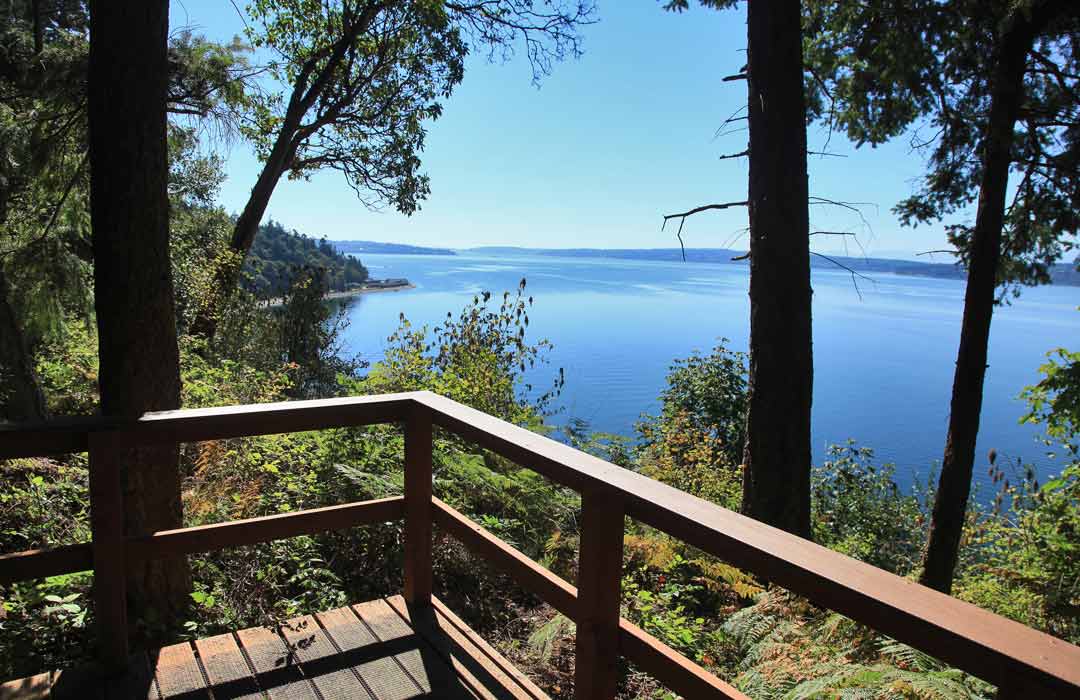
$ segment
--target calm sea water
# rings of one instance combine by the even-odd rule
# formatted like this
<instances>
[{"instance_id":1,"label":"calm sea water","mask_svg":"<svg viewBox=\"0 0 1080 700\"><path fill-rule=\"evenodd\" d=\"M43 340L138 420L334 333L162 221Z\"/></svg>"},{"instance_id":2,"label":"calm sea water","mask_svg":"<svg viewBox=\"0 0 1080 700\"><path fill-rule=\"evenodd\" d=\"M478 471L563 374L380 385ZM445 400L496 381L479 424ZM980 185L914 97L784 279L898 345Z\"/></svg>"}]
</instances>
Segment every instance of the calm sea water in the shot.
<instances>
[{"instance_id":1,"label":"calm sea water","mask_svg":"<svg viewBox=\"0 0 1080 700\"><path fill-rule=\"evenodd\" d=\"M728 338L731 349L746 350L748 341L748 270L744 265L652 262L524 256L436 256L363 255L373 277L406 277L418 286L414 290L366 295L351 301L344 350L377 361L402 312L415 324L436 323L464 306L477 292L513 290L523 276L535 301L529 330L534 340L544 337L555 343L550 364L530 377L537 385L564 367L567 381L555 424L574 416L588 421L593 429L630 435L640 415L658 410L657 396L671 361L697 350L708 351L718 337ZM827 445L851 439L874 450L879 461L896 463L898 480L905 484L933 468L940 459L947 429L948 406L962 311L963 282L876 273L873 284L860 281L858 294L846 272L813 270L814 305L814 384L813 441L815 460L823 459ZM1010 306L996 310L993 327L975 478L985 499L987 450L1034 463L1041 474L1059 469L1036 439L1036 428L1018 423L1025 404L1016 398L1023 387L1035 381L1047 350L1058 347L1080 348L1080 287L1047 287L1028 290Z\"/></svg>"}]
</instances>

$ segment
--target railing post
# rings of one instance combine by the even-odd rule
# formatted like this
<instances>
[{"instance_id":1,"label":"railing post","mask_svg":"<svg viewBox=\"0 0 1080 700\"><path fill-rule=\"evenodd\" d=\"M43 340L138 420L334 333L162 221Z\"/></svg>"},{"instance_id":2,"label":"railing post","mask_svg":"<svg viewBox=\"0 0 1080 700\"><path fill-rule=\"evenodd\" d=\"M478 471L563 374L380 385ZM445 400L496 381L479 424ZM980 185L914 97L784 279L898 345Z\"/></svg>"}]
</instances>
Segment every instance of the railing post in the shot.
<instances>
[{"instance_id":1,"label":"railing post","mask_svg":"<svg viewBox=\"0 0 1080 700\"><path fill-rule=\"evenodd\" d=\"M404 545L405 583L404 597L408 604L430 606L432 590L432 424L430 409L415 403L411 408L405 426L405 522Z\"/></svg>"},{"instance_id":2,"label":"railing post","mask_svg":"<svg viewBox=\"0 0 1080 700\"><path fill-rule=\"evenodd\" d=\"M578 589L575 676L575 700L609 700L615 697L619 651L618 646L625 505L618 497L586 490L582 495L578 573Z\"/></svg>"},{"instance_id":3,"label":"railing post","mask_svg":"<svg viewBox=\"0 0 1080 700\"><path fill-rule=\"evenodd\" d=\"M93 592L99 645L98 656L102 669L111 674L125 671L129 653L126 590L126 571L124 545L124 515L122 481L121 451L104 445L101 436L91 432L88 437L89 447L89 476L93 562L94 569Z\"/></svg>"}]
</instances>

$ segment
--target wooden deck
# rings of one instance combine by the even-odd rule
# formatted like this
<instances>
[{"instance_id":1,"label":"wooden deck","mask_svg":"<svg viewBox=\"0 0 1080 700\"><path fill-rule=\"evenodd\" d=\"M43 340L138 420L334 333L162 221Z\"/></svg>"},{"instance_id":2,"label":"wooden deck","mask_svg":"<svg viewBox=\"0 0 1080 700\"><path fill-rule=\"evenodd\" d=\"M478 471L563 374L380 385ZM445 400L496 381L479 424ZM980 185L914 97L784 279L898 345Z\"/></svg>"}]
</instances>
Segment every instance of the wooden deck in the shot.
<instances>
[{"instance_id":1,"label":"wooden deck","mask_svg":"<svg viewBox=\"0 0 1080 700\"><path fill-rule=\"evenodd\" d=\"M622 527L628 516L772 583L779 585L995 685L998 700L1080 699L1080 647L863 563L428 391L149 413L135 419L73 418L35 425L0 425L0 459L88 452L92 541L44 549L0 554L0 585L93 569L98 663L108 670L129 657L127 571L139 563L403 519L404 596L380 602L384 620L409 620L404 601L429 614L398 637L386 639L352 608L301 619L280 630L251 630L159 651L136 661L143 674L116 696L208 698L277 697L539 697L540 693L432 599L434 524L576 623L574 700L613 700L621 662L624 658L677 694L695 700L749 700L743 693L620 616ZM404 427L404 495L175 530L141 533L125 532L120 449L389 423ZM486 449L582 495L582 526L576 586L556 575L438 499L431 492L434 427ZM0 700L16 697L111 697L116 691L67 673L42 676L0 693Z\"/></svg>"},{"instance_id":2,"label":"wooden deck","mask_svg":"<svg viewBox=\"0 0 1080 700\"><path fill-rule=\"evenodd\" d=\"M408 698L512 699L537 699L548 697L435 598L430 609L409 608L401 595L289 620L278 628L253 628L134 655L127 677L107 681L90 669L47 673L0 685L0 700L35 700L39 698L117 700L213 699L250 700L268 697L274 700L327 700L341 698L364 700L404 700Z\"/></svg>"}]
</instances>

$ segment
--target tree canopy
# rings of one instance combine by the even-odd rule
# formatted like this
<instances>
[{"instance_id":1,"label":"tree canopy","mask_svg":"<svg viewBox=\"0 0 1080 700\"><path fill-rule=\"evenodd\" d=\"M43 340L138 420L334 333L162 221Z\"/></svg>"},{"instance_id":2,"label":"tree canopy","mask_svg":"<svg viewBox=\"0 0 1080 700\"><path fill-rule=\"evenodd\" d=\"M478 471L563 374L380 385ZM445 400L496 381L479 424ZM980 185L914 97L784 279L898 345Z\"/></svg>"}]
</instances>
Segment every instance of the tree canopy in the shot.
<instances>
[{"instance_id":1,"label":"tree canopy","mask_svg":"<svg viewBox=\"0 0 1080 700\"><path fill-rule=\"evenodd\" d=\"M806 0L804 16L808 84L816 85L824 98L812 103L813 116L840 130L857 145L877 145L910 132L913 149L925 155L927 167L914 193L893 208L905 225L925 224L948 219L947 235L963 262L968 262L973 225L962 218L978 196L990 103L993 73L987 68L999 50L998 42L1012 13L1029 14L1042 6L1062 8L1040 30L1029 53L1023 79L1024 100L1013 138L1011 196L1006 212L998 283L1048 283L1050 267L1073 249L1080 224L1080 41L1080 12L1064 10L1069 3L1002 0L868 0Z\"/></svg>"}]
</instances>

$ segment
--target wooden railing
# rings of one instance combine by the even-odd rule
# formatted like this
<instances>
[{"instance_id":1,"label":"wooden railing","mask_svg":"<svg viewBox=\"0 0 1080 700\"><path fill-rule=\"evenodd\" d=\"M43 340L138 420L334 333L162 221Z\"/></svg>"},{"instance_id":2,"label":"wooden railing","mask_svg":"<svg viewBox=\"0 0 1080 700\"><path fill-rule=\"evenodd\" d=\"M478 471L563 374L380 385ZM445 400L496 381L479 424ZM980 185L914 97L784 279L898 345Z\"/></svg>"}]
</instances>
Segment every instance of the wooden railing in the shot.
<instances>
[{"instance_id":1,"label":"wooden railing","mask_svg":"<svg viewBox=\"0 0 1080 700\"><path fill-rule=\"evenodd\" d=\"M405 598L414 605L430 604L432 587L432 525L436 525L577 623L575 697L613 698L620 654L687 698L744 698L742 694L619 615L624 517L641 521L769 581L789 589L998 686L999 697L1080 698L1080 648L722 508L658 482L431 393L418 393L162 412L124 423L97 419L37 426L0 426L0 459L89 451L92 542L0 556L0 584L92 569L101 664L118 671L128 656L125 573L130 562L171 557L404 518L405 548ZM127 536L122 530L121 470L109 452L123 448L375 424L402 423L405 429L405 496L169 531ZM431 495L432 427L440 427L582 494L579 579L575 588Z\"/></svg>"}]
</instances>

